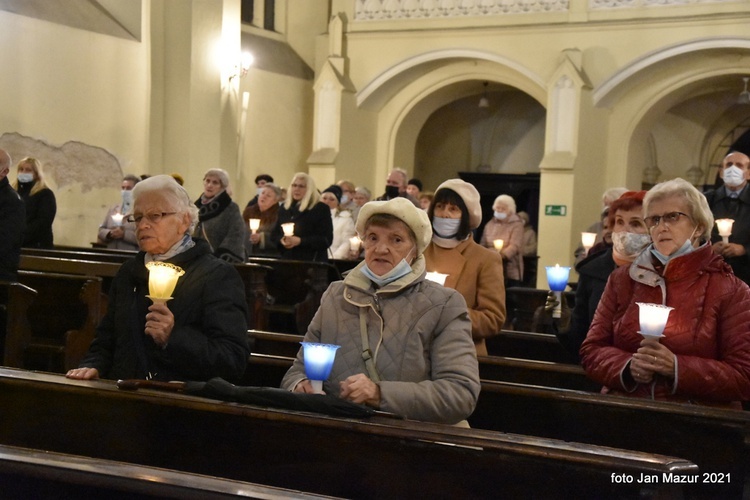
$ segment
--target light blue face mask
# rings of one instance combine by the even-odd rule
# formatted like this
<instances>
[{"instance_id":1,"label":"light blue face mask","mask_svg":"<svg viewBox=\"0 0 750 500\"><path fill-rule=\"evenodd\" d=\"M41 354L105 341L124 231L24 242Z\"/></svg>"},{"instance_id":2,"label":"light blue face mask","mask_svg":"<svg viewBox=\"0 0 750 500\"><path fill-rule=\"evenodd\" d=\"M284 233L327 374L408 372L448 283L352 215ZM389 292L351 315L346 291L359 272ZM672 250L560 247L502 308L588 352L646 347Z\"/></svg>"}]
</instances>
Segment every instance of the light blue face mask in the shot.
<instances>
[{"instance_id":1,"label":"light blue face mask","mask_svg":"<svg viewBox=\"0 0 750 500\"><path fill-rule=\"evenodd\" d=\"M448 239L456 237L460 226L461 220L459 219L455 219L439 217L434 217L432 224L434 232L438 237Z\"/></svg>"},{"instance_id":2,"label":"light blue face mask","mask_svg":"<svg viewBox=\"0 0 750 500\"><path fill-rule=\"evenodd\" d=\"M128 190L121 190L121 197L122 201L121 206L121 210L123 214L129 214L132 208L132 191Z\"/></svg>"},{"instance_id":3,"label":"light blue face mask","mask_svg":"<svg viewBox=\"0 0 750 500\"><path fill-rule=\"evenodd\" d=\"M695 248L692 243L692 234L682 245L679 249L672 254L668 256L663 254L657 250L653 245L651 251L652 253L661 263L665 265L673 259L686 254L690 253L695 250ZM696 230L694 228L693 232Z\"/></svg>"},{"instance_id":4,"label":"light blue face mask","mask_svg":"<svg viewBox=\"0 0 750 500\"><path fill-rule=\"evenodd\" d=\"M20 173L17 175L17 179L19 183L28 183L33 181L33 173Z\"/></svg>"},{"instance_id":5,"label":"light blue face mask","mask_svg":"<svg viewBox=\"0 0 750 500\"><path fill-rule=\"evenodd\" d=\"M494 212L494 217L500 220L503 220L507 218L507 214L503 212L495 211Z\"/></svg>"},{"instance_id":6,"label":"light blue face mask","mask_svg":"<svg viewBox=\"0 0 750 500\"><path fill-rule=\"evenodd\" d=\"M347 194L343 194L340 201L340 204L343 205L349 202L349 198Z\"/></svg>"},{"instance_id":7,"label":"light blue face mask","mask_svg":"<svg viewBox=\"0 0 750 500\"><path fill-rule=\"evenodd\" d=\"M392 269L383 276L379 276L372 272L366 264L360 269L364 275L379 287L382 287L410 273L412 269L409 263L407 262L405 257ZM411 249L407 255L407 257L411 253Z\"/></svg>"}]
</instances>

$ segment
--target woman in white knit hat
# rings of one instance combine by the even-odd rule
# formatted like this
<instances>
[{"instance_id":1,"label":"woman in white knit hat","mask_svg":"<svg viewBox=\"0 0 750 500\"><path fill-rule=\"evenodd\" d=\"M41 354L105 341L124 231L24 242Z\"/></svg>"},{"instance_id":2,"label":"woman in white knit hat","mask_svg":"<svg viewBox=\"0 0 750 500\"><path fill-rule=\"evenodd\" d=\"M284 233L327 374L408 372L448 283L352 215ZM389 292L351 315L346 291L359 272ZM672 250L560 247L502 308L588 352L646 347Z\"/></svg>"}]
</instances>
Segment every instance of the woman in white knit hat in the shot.
<instances>
[{"instance_id":1,"label":"woman in white knit hat","mask_svg":"<svg viewBox=\"0 0 750 500\"><path fill-rule=\"evenodd\" d=\"M357 222L357 230L363 242L366 258L341 281L332 283L323 296L321 304L306 333L304 341L339 345L330 376L323 386L324 392L412 419L454 424L466 419L474 410L480 387L475 349L471 336L471 324L464 299L455 291L425 279L425 262L422 254L431 240L432 232L427 214L413 205L408 199L399 197L391 200L370 202L362 207ZM298 392L312 393L314 389L305 374L303 355L301 350L282 382L282 388Z\"/></svg>"},{"instance_id":2,"label":"woman in white knit hat","mask_svg":"<svg viewBox=\"0 0 750 500\"><path fill-rule=\"evenodd\" d=\"M506 315L502 260L497 252L484 248L472 239L472 232L481 222L480 196L474 185L459 179L449 179L439 186L428 212L433 228L433 239L424 253L428 271L447 274L444 285L460 292L466 301L472 325L472 335L478 355L488 355L484 339L498 333L502 328Z\"/></svg>"}]
</instances>

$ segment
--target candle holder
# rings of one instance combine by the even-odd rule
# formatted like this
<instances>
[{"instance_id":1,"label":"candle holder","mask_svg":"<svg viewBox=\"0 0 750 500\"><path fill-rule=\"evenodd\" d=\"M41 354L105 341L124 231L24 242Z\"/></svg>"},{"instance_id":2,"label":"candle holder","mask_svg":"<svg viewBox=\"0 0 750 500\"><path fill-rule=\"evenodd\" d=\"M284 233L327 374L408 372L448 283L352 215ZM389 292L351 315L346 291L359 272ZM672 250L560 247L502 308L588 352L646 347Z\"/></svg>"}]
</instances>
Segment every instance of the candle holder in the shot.
<instances>
[{"instance_id":1,"label":"candle holder","mask_svg":"<svg viewBox=\"0 0 750 500\"><path fill-rule=\"evenodd\" d=\"M722 237L722 241L726 244L729 243L728 239L730 235L731 237L734 220L726 218L724 219L718 219L715 221L717 226L719 235Z\"/></svg>"},{"instance_id":2,"label":"candle holder","mask_svg":"<svg viewBox=\"0 0 750 500\"><path fill-rule=\"evenodd\" d=\"M441 285L444 285L446 279L448 275L448 274L441 273L437 272L427 272L425 277L426 279L437 283Z\"/></svg>"},{"instance_id":3,"label":"candle holder","mask_svg":"<svg viewBox=\"0 0 750 500\"><path fill-rule=\"evenodd\" d=\"M307 378L309 379L315 393L324 394L323 388L323 383L330 375L335 357L336 351L340 347L339 345L305 342L301 342L303 349L304 365Z\"/></svg>"},{"instance_id":4,"label":"candle holder","mask_svg":"<svg viewBox=\"0 0 750 500\"><path fill-rule=\"evenodd\" d=\"M571 267L562 267L557 264L554 266L546 266L546 270L548 282L551 291L553 291L557 300L557 303L552 312L552 318L561 318L561 306L563 298L562 293L566 288Z\"/></svg>"},{"instance_id":5,"label":"candle holder","mask_svg":"<svg viewBox=\"0 0 750 500\"><path fill-rule=\"evenodd\" d=\"M640 329L639 333L645 338L655 338L664 337L663 332L665 328L670 311L674 308L659 304L635 302L639 307L639 317Z\"/></svg>"},{"instance_id":6,"label":"candle holder","mask_svg":"<svg viewBox=\"0 0 750 500\"><path fill-rule=\"evenodd\" d=\"M585 232L581 232L581 238L582 244L585 250L587 255L590 250L594 245L597 237L597 233Z\"/></svg>"},{"instance_id":7,"label":"candle holder","mask_svg":"<svg viewBox=\"0 0 750 500\"><path fill-rule=\"evenodd\" d=\"M501 251L502 251L504 244L504 240L502 239L497 239L493 240L493 245L496 251L500 252Z\"/></svg>"},{"instance_id":8,"label":"candle holder","mask_svg":"<svg viewBox=\"0 0 750 500\"><path fill-rule=\"evenodd\" d=\"M295 224L292 222L287 222L289 223L285 223L281 224L282 230L283 232L285 237L289 237L294 235L294 230Z\"/></svg>"},{"instance_id":9,"label":"candle holder","mask_svg":"<svg viewBox=\"0 0 750 500\"><path fill-rule=\"evenodd\" d=\"M116 213L111 216L112 220L116 227L121 227L124 216L124 215L120 213Z\"/></svg>"},{"instance_id":10,"label":"candle holder","mask_svg":"<svg viewBox=\"0 0 750 500\"><path fill-rule=\"evenodd\" d=\"M249 227L251 231L251 234L256 234L260 226L261 221L262 220L254 218L250 218L252 219L249 219Z\"/></svg>"},{"instance_id":11,"label":"candle holder","mask_svg":"<svg viewBox=\"0 0 750 500\"><path fill-rule=\"evenodd\" d=\"M350 246L350 250L353 252L359 252L361 244L361 240L358 236L354 236L350 238L349 237Z\"/></svg>"},{"instance_id":12,"label":"candle holder","mask_svg":"<svg viewBox=\"0 0 750 500\"><path fill-rule=\"evenodd\" d=\"M149 271L149 295L146 296L152 300L154 304L163 304L172 298L172 294L180 276L184 275L185 271L179 267L165 262L153 261L146 264L146 266Z\"/></svg>"}]
</instances>

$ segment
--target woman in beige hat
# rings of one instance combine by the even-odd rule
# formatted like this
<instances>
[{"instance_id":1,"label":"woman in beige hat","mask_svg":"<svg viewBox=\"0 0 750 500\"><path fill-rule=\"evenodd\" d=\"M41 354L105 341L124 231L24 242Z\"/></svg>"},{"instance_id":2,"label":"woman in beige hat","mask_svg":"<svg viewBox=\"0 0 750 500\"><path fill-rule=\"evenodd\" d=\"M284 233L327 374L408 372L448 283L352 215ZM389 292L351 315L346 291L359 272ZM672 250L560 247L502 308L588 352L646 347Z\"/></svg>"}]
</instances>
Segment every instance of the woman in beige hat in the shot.
<instances>
[{"instance_id":1,"label":"woman in beige hat","mask_svg":"<svg viewBox=\"0 0 750 500\"><path fill-rule=\"evenodd\" d=\"M320 306L305 336L305 341L339 345L329 379L323 383L324 392L412 419L454 424L466 419L474 409L480 389L477 360L471 336L471 326L464 299L455 291L425 279L425 262L422 254L432 238L430 223L426 213L412 204L408 199L399 197L391 200L370 202L362 207L357 222L357 230L363 242L365 259L342 280L332 283L322 298ZM302 350L283 379L281 388L306 393L313 392L312 383L306 378Z\"/></svg>"},{"instance_id":2,"label":"woman in beige hat","mask_svg":"<svg viewBox=\"0 0 750 500\"><path fill-rule=\"evenodd\" d=\"M432 240L425 253L428 271L446 274L444 285L460 292L466 301L472 325L472 335L478 355L488 355L484 339L498 333L502 328L506 315L502 260L497 252L484 248L473 240L472 232L481 222L480 195L474 186L460 179L450 179L441 184L436 191L434 200L428 211L433 230Z\"/></svg>"}]
</instances>

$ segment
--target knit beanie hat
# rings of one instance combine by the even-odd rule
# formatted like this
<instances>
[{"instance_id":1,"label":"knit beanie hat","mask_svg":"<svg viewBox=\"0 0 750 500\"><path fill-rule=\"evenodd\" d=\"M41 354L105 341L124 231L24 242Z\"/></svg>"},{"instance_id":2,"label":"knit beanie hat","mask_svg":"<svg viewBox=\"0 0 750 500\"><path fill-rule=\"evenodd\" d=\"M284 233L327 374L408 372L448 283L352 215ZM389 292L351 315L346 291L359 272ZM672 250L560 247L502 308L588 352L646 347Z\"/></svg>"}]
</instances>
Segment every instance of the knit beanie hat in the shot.
<instances>
[{"instance_id":1,"label":"knit beanie hat","mask_svg":"<svg viewBox=\"0 0 750 500\"><path fill-rule=\"evenodd\" d=\"M322 192L324 193L329 192L335 195L339 203L340 203L343 192L340 186L336 185L331 185Z\"/></svg>"},{"instance_id":2,"label":"knit beanie hat","mask_svg":"<svg viewBox=\"0 0 750 500\"><path fill-rule=\"evenodd\" d=\"M467 208L469 215L469 223L470 229L475 229L480 225L482 217L482 211L480 203L480 196L476 188L471 184L460 179L449 179L439 185L435 193L437 194L441 189L445 188L450 189L457 193L463 200Z\"/></svg>"},{"instance_id":3,"label":"knit beanie hat","mask_svg":"<svg viewBox=\"0 0 750 500\"><path fill-rule=\"evenodd\" d=\"M374 201L366 203L360 210L357 218L356 229L360 237L364 239L364 235L366 223L373 215L380 214L388 214L396 217L406 224L416 235L417 256L421 255L429 244L432 238L432 228L426 211L416 207L412 202L405 198L401 197L397 197L387 201Z\"/></svg>"}]
</instances>

